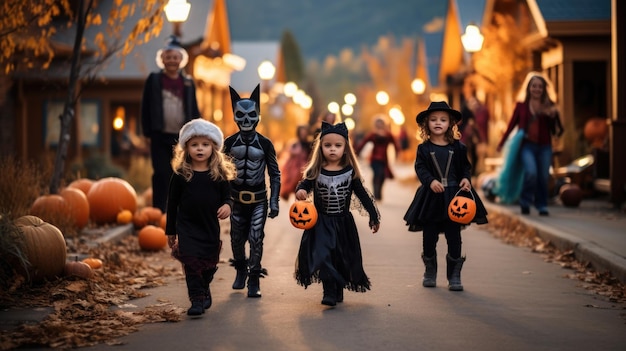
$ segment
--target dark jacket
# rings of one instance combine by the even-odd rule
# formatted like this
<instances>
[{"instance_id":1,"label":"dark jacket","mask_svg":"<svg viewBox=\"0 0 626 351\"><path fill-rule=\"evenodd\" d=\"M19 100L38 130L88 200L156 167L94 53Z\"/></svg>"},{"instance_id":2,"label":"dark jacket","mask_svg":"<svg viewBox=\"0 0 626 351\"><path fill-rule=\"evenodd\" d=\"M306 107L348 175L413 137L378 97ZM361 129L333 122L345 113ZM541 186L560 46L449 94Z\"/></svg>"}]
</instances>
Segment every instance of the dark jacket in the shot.
<instances>
[{"instance_id":1,"label":"dark jacket","mask_svg":"<svg viewBox=\"0 0 626 351\"><path fill-rule=\"evenodd\" d=\"M146 80L143 91L141 107L141 115L142 131L143 135L150 138L155 133L163 131L164 125L162 89L161 77L164 73L161 71L151 73ZM184 89L183 94L184 124L192 119L200 117L199 109L197 104L195 84L193 80L190 76L185 75L181 72L180 74L183 78Z\"/></svg>"}]
</instances>

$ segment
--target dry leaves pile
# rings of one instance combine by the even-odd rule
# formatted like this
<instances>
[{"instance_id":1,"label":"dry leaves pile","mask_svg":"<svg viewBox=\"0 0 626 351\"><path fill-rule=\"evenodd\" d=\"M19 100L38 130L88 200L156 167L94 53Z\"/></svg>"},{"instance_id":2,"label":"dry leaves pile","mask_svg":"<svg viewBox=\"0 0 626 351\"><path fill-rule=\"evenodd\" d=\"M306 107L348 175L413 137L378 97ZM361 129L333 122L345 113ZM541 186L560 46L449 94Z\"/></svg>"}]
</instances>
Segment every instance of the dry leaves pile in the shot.
<instances>
[{"instance_id":1,"label":"dry leaves pile","mask_svg":"<svg viewBox=\"0 0 626 351\"><path fill-rule=\"evenodd\" d=\"M549 242L542 240L537 234L536 229L525 224L515 217L495 212L489 212L489 223L487 227L492 234L509 244L522 247L528 247L534 252L542 254L545 260L549 262L554 262L572 271L564 276L573 279L577 279L582 282L581 286L587 290L595 293L599 298L603 298L610 302L622 306L614 306L617 308L626 309L626 286L617 279L606 272L598 272L593 269L588 262L581 262L577 260L573 251L562 252Z\"/></svg>"},{"instance_id":2,"label":"dry leaves pile","mask_svg":"<svg viewBox=\"0 0 626 351\"><path fill-rule=\"evenodd\" d=\"M136 311L128 311L118 308L131 300L148 295L142 290L166 284L165 278L182 274L181 267L169 255L169 251L149 252L140 251L136 236L129 236L117 242L106 243L88 251L90 256L104 260L104 266L100 269L95 270L95 277L89 281L77 278L65 277L38 287L31 287L18 280L9 291L0 291L0 306L15 308L53 307L50 314L40 323L25 323L13 329L0 331L0 350L28 346L44 346L54 348L68 348L81 347L103 343L116 343L115 339L136 331L142 323L173 322L181 320L183 309L168 303L161 303Z\"/></svg>"}]
</instances>

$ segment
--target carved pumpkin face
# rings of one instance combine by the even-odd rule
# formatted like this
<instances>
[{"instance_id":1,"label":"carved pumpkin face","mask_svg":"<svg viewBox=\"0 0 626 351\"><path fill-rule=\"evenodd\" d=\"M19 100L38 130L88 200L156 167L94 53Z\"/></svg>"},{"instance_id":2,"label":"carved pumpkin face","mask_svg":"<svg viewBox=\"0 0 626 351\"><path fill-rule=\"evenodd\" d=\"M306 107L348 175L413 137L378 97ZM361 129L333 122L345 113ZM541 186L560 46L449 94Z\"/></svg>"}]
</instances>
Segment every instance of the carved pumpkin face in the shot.
<instances>
[{"instance_id":1,"label":"carved pumpkin face","mask_svg":"<svg viewBox=\"0 0 626 351\"><path fill-rule=\"evenodd\" d=\"M476 213L476 204L474 200L470 198L463 196L456 195L451 201L448 207L448 215L451 220L458 223L465 224L469 224L473 219Z\"/></svg>"},{"instance_id":2,"label":"carved pumpkin face","mask_svg":"<svg viewBox=\"0 0 626 351\"><path fill-rule=\"evenodd\" d=\"M313 228L317 220L318 216L317 211L313 203L308 201L296 201L290 206L289 216L290 222L295 228L302 229L309 229Z\"/></svg>"}]
</instances>

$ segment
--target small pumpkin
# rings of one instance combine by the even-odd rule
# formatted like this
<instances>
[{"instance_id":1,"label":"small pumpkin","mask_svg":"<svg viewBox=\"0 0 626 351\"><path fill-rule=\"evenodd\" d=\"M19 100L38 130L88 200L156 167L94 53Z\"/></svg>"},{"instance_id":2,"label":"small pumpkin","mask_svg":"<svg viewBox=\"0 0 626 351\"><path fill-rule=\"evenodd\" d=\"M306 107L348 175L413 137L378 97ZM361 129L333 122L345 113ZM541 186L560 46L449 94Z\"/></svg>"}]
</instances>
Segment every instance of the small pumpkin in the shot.
<instances>
[{"instance_id":1,"label":"small pumpkin","mask_svg":"<svg viewBox=\"0 0 626 351\"><path fill-rule=\"evenodd\" d=\"M165 232L162 228L152 225L147 225L141 229L138 234L138 241L139 245L142 250L153 251L157 251L162 249L167 246L167 235L166 237Z\"/></svg>"},{"instance_id":2,"label":"small pumpkin","mask_svg":"<svg viewBox=\"0 0 626 351\"><path fill-rule=\"evenodd\" d=\"M290 223L297 229L309 229L313 228L316 223L318 218L318 214L314 204L310 201L298 200L293 203L290 207L289 214Z\"/></svg>"},{"instance_id":3,"label":"small pumpkin","mask_svg":"<svg viewBox=\"0 0 626 351\"><path fill-rule=\"evenodd\" d=\"M87 263L80 261L74 261L66 262L63 271L65 276L70 277L75 276L84 279L91 279L94 275L93 269Z\"/></svg>"},{"instance_id":4,"label":"small pumpkin","mask_svg":"<svg viewBox=\"0 0 626 351\"><path fill-rule=\"evenodd\" d=\"M448 215L451 220L458 223L463 224L469 224L474 218L476 214L476 205L473 193L470 191L472 198L460 195L461 190L459 190L453 198L450 203L448 207Z\"/></svg>"},{"instance_id":5,"label":"small pumpkin","mask_svg":"<svg viewBox=\"0 0 626 351\"><path fill-rule=\"evenodd\" d=\"M133 220L133 213L129 210L121 210L117 215L116 222L119 224L127 224L132 222Z\"/></svg>"},{"instance_id":6,"label":"small pumpkin","mask_svg":"<svg viewBox=\"0 0 626 351\"><path fill-rule=\"evenodd\" d=\"M93 269L98 269L102 267L103 265L103 261L97 258L86 258L81 261L83 262L90 266Z\"/></svg>"},{"instance_id":7,"label":"small pumpkin","mask_svg":"<svg viewBox=\"0 0 626 351\"><path fill-rule=\"evenodd\" d=\"M133 215L133 219L132 220L135 229L140 229L144 227L148 224L148 218L146 214L140 211L136 211Z\"/></svg>"},{"instance_id":8,"label":"small pumpkin","mask_svg":"<svg viewBox=\"0 0 626 351\"><path fill-rule=\"evenodd\" d=\"M59 276L63 273L64 265L66 261L66 244L62 233L57 227L44 221L40 218L32 215L26 215L15 220L14 223L20 231L24 240L24 252L30 264L28 276L32 282L39 282L48 278L53 278Z\"/></svg>"},{"instance_id":9,"label":"small pumpkin","mask_svg":"<svg viewBox=\"0 0 626 351\"><path fill-rule=\"evenodd\" d=\"M140 211L146 215L148 219L148 223L153 224L159 224L160 221L163 214L163 212L158 208L157 208L149 206L142 208Z\"/></svg>"}]
</instances>

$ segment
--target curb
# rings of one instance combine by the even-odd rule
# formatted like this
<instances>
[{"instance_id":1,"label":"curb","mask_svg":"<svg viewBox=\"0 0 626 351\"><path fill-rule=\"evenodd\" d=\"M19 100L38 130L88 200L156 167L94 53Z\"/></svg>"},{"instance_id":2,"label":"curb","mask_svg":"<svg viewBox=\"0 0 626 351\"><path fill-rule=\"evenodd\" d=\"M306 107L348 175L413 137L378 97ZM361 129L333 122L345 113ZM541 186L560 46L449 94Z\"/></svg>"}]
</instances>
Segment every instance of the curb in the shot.
<instances>
[{"instance_id":1,"label":"curb","mask_svg":"<svg viewBox=\"0 0 626 351\"><path fill-rule=\"evenodd\" d=\"M493 212L516 218L524 224L534 229L538 237L553 244L558 249L562 251L572 250L578 262L589 262L594 269L599 272L609 272L614 277L626 285L626 259L616 255L592 242L584 240L565 232L561 231L555 229L527 218L519 216L506 209L484 202L485 206L489 212Z\"/></svg>"}]
</instances>

